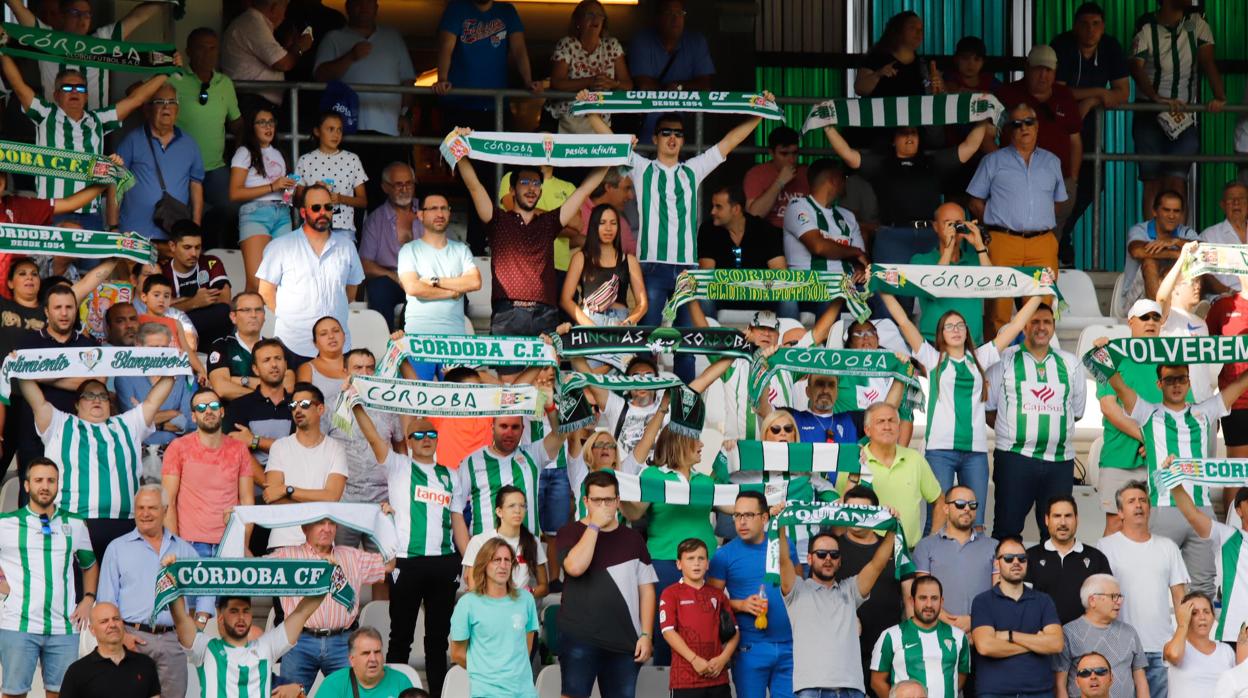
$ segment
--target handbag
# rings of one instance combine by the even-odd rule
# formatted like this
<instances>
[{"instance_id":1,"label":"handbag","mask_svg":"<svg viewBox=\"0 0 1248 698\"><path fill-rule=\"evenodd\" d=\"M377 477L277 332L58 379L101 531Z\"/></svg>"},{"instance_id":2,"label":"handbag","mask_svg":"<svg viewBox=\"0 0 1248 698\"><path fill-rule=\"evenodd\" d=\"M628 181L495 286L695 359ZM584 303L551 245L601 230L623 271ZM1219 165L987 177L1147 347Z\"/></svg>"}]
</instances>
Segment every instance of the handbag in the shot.
<instances>
[{"instance_id":1,"label":"handbag","mask_svg":"<svg viewBox=\"0 0 1248 698\"><path fill-rule=\"evenodd\" d=\"M727 608L721 606L719 610L718 625L718 635L721 643L727 643L737 634L738 630L732 615L729 612Z\"/></svg>"},{"instance_id":2,"label":"handbag","mask_svg":"<svg viewBox=\"0 0 1248 698\"><path fill-rule=\"evenodd\" d=\"M171 234L174 226L181 221L193 219L192 211L188 205L172 196L167 192L161 169L152 144L152 135L148 127L144 125L144 132L153 158L153 162L161 189L162 195L154 207L152 219L155 225L167 234Z\"/></svg>"}]
</instances>

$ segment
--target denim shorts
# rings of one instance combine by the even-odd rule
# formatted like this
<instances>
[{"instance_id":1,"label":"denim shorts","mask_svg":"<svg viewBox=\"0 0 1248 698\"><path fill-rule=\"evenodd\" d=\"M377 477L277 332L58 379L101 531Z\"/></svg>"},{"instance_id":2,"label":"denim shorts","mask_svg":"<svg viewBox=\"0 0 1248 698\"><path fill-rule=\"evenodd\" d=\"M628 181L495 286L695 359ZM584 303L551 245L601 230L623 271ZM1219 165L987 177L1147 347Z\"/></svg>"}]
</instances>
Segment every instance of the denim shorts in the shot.
<instances>
[{"instance_id":1,"label":"denim shorts","mask_svg":"<svg viewBox=\"0 0 1248 698\"><path fill-rule=\"evenodd\" d=\"M1172 140L1165 134L1157 120L1157 114L1149 112L1136 112L1133 117L1132 132L1136 152L1140 154L1193 155L1200 151L1199 124L1190 127L1180 134L1177 140ZM1172 163L1152 162L1137 162L1139 176L1140 180L1151 180L1165 177L1188 178L1191 162Z\"/></svg>"},{"instance_id":2,"label":"denim shorts","mask_svg":"<svg viewBox=\"0 0 1248 698\"><path fill-rule=\"evenodd\" d=\"M3 659L3 681L0 691L6 695L22 695L30 691L37 661L42 664L44 686L47 691L59 691L66 670L78 657L80 638L79 634L55 635L40 635L0 629L0 655Z\"/></svg>"},{"instance_id":3,"label":"denim shorts","mask_svg":"<svg viewBox=\"0 0 1248 698\"><path fill-rule=\"evenodd\" d=\"M239 241L252 237L261 235L273 238L279 237L292 229L290 216L291 210L290 206L280 201L267 200L249 202L241 206L239 210Z\"/></svg>"},{"instance_id":4,"label":"denim shorts","mask_svg":"<svg viewBox=\"0 0 1248 698\"><path fill-rule=\"evenodd\" d=\"M551 467L540 470L539 483L538 510L540 526L543 533L553 536L571 519L572 496L566 468Z\"/></svg>"}]
</instances>

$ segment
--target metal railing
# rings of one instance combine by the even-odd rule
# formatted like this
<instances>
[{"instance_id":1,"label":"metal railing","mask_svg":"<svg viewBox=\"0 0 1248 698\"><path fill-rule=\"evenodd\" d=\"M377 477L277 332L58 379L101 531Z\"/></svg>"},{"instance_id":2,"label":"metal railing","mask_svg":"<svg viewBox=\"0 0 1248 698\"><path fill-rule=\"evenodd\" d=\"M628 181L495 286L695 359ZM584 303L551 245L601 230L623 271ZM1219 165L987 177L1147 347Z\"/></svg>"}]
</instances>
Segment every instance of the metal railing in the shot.
<instances>
[{"instance_id":1,"label":"metal railing","mask_svg":"<svg viewBox=\"0 0 1248 698\"><path fill-rule=\"evenodd\" d=\"M1112 109L1096 108L1096 147L1083 153L1083 161L1094 165L1092 216L1091 270L1101 270L1103 257L1101 227L1103 216L1104 164L1112 162L1143 162L1248 163L1248 154L1151 155L1104 151L1106 112L1161 112L1169 109L1166 105L1136 102L1123 104ZM322 91L326 83L311 82L241 81L234 84L242 92L281 90L286 93L286 104L278 108L289 111L289 131L278 135L278 139L289 144L292 165L298 159L300 142L313 140L311 135L299 132L299 97L301 91ZM510 98L541 98L557 100L572 100L576 93L547 90L539 94L517 89L489 90L491 89L455 89L455 96L489 97L494 100L494 128L499 131L505 130L506 100ZM443 138L426 136L385 136L353 134L344 136L345 143L439 146ZM411 94L432 99L439 98L430 87L363 84L351 84L352 89L359 93ZM694 114L693 140L686 142L683 151L693 153L701 152L705 142L703 114ZM781 105L816 105L829 98L777 96L777 103ZM765 147L742 144L732 154L752 156L769 152ZM837 155L831 148L802 148L803 155ZM1248 105L1228 105L1221 111L1248 115ZM1210 112L1207 104L1184 105L1183 111ZM642 142L636 147L643 152L653 151L653 145ZM495 165L495 182L501 181L503 165Z\"/></svg>"}]
</instances>

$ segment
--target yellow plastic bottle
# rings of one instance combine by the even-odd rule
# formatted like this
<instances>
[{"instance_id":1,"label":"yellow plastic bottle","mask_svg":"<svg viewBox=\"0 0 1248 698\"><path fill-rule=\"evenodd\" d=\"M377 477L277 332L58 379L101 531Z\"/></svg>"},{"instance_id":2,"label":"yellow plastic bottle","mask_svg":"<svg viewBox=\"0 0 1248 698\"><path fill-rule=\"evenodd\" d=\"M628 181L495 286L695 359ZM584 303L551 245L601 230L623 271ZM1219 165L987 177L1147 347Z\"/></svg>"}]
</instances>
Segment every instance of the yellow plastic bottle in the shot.
<instances>
[{"instance_id":1,"label":"yellow plastic bottle","mask_svg":"<svg viewBox=\"0 0 1248 698\"><path fill-rule=\"evenodd\" d=\"M766 630L768 626L768 622L766 606L767 600L765 585L760 585L758 595L764 599L764 610L755 617L754 625L756 629L761 631Z\"/></svg>"}]
</instances>

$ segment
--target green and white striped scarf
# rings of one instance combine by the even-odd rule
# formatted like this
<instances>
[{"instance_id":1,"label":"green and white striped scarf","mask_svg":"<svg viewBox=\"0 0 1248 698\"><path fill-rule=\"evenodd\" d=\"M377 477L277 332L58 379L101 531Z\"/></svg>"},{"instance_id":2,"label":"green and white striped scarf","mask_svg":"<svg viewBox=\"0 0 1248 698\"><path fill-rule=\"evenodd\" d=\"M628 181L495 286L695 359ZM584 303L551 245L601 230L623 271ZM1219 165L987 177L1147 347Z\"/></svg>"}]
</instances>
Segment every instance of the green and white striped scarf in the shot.
<instances>
[{"instance_id":1,"label":"green and white striped scarf","mask_svg":"<svg viewBox=\"0 0 1248 698\"><path fill-rule=\"evenodd\" d=\"M340 393L332 415L333 425L349 434L354 433L353 406L358 403L371 410L410 416L473 417L513 416L536 417L540 415L545 399L533 385L488 385L423 381L355 375L350 378L350 385Z\"/></svg>"},{"instance_id":2,"label":"green and white striped scarf","mask_svg":"<svg viewBox=\"0 0 1248 698\"><path fill-rule=\"evenodd\" d=\"M810 347L780 347L769 357L759 356L750 368L749 394L751 403L755 402L777 372L784 371L800 375L808 374L837 376L886 377L901 381L908 386L906 398L914 407L922 408L922 393L912 365L892 352L885 350L865 350Z\"/></svg>"},{"instance_id":3,"label":"green and white striped scarf","mask_svg":"<svg viewBox=\"0 0 1248 698\"><path fill-rule=\"evenodd\" d=\"M963 298L974 299L1011 298L1052 295L1062 299L1052 270L1035 267L967 266L893 264L872 264L868 288L871 293L881 293L925 299L942 298Z\"/></svg>"},{"instance_id":4,"label":"green and white striped scarf","mask_svg":"<svg viewBox=\"0 0 1248 698\"><path fill-rule=\"evenodd\" d=\"M869 313L864 296L854 289L848 275L838 272L792 269L779 270L767 269L700 269L683 271L676 281L675 288L662 312L665 324L673 321L680 306L695 300L766 302L794 301L825 302L838 299L844 299L855 317L866 317Z\"/></svg>"},{"instance_id":5,"label":"green and white striped scarf","mask_svg":"<svg viewBox=\"0 0 1248 698\"><path fill-rule=\"evenodd\" d=\"M463 136L452 130L440 145L440 153L453 171L462 158L506 164L565 167L625 166L631 156L633 137L629 135L598 135L502 132L474 132Z\"/></svg>"},{"instance_id":6,"label":"green and white striped scarf","mask_svg":"<svg viewBox=\"0 0 1248 698\"><path fill-rule=\"evenodd\" d=\"M640 353L654 353L699 354L748 359L753 357L755 348L740 331L730 328L680 328L645 326L578 326L553 338L556 353L561 356L596 356L601 354Z\"/></svg>"},{"instance_id":7,"label":"green and white striped scarf","mask_svg":"<svg viewBox=\"0 0 1248 698\"><path fill-rule=\"evenodd\" d=\"M3 22L0 26L0 53L34 60L66 64L89 65L109 70L149 74L171 74L180 70L174 63L175 47L171 44L141 43L103 39L88 35L81 35Z\"/></svg>"},{"instance_id":8,"label":"green and white striped scarf","mask_svg":"<svg viewBox=\"0 0 1248 698\"><path fill-rule=\"evenodd\" d=\"M188 356L175 348L94 347L72 348L49 348L18 350L6 357L0 367L0 404L9 404L10 391L13 378L40 380L63 378L94 378L103 379L110 376L172 376L192 374Z\"/></svg>"},{"instance_id":9,"label":"green and white striped scarf","mask_svg":"<svg viewBox=\"0 0 1248 698\"><path fill-rule=\"evenodd\" d=\"M1006 109L994 95L986 93L945 93L947 94L852 99L848 98L828 100L813 107L803 126L803 133L828 126L847 127L910 127L969 123L984 120L998 121Z\"/></svg>"},{"instance_id":10,"label":"green and white striped scarf","mask_svg":"<svg viewBox=\"0 0 1248 698\"><path fill-rule=\"evenodd\" d=\"M1190 278L1204 274L1248 275L1248 245L1201 243L1193 248L1185 250L1178 261L1184 277Z\"/></svg>"},{"instance_id":11,"label":"green and white striped scarf","mask_svg":"<svg viewBox=\"0 0 1248 698\"><path fill-rule=\"evenodd\" d=\"M608 92L591 92L586 100L572 102L570 110L573 115L581 116L591 113L637 113L690 112L742 114L783 121L783 112L775 102L758 93L707 91L612 91Z\"/></svg>"},{"instance_id":12,"label":"green and white striped scarf","mask_svg":"<svg viewBox=\"0 0 1248 698\"><path fill-rule=\"evenodd\" d=\"M356 592L350 585L341 567L319 559L213 558L195 558L176 561L162 568L156 579L152 624L159 613L177 598L184 596L253 596L280 597L328 595L347 609L355 608Z\"/></svg>"},{"instance_id":13,"label":"green and white striped scarf","mask_svg":"<svg viewBox=\"0 0 1248 698\"><path fill-rule=\"evenodd\" d=\"M144 264L154 264L157 260L156 250L149 240L135 233L120 233L7 223L0 223L0 253L23 255L53 255L80 258L106 259L120 257Z\"/></svg>"},{"instance_id":14,"label":"green and white striped scarf","mask_svg":"<svg viewBox=\"0 0 1248 698\"><path fill-rule=\"evenodd\" d=\"M1208 336L1123 338L1111 340L1104 346L1091 349L1082 358L1083 364L1099 383L1106 383L1124 359L1143 365L1173 365L1218 364L1248 362L1248 335L1233 336Z\"/></svg>"},{"instance_id":15,"label":"green and white striped scarf","mask_svg":"<svg viewBox=\"0 0 1248 698\"><path fill-rule=\"evenodd\" d=\"M736 458L728 457L728 471L776 473L808 473L833 474L829 479L834 482L839 474L855 474L861 471L860 448L857 444L768 442L753 440L741 440L736 443Z\"/></svg>"},{"instance_id":16,"label":"green and white striped scarf","mask_svg":"<svg viewBox=\"0 0 1248 698\"><path fill-rule=\"evenodd\" d=\"M1168 492L1180 484L1187 484L1200 487L1223 487L1248 485L1248 458L1205 458L1203 459L1176 459L1167 467L1160 467L1153 472L1154 482L1161 491Z\"/></svg>"},{"instance_id":17,"label":"green and white striped scarf","mask_svg":"<svg viewBox=\"0 0 1248 698\"><path fill-rule=\"evenodd\" d=\"M763 494L771 506L784 501L789 482L783 480L770 483L746 484L715 484L711 478L695 478L692 483L683 479L671 479L665 476L666 469L654 466L646 466L637 475L616 471L615 475L619 483L619 496L622 501L694 506L709 508L734 505L740 492L755 491Z\"/></svg>"},{"instance_id":18,"label":"green and white striped scarf","mask_svg":"<svg viewBox=\"0 0 1248 698\"><path fill-rule=\"evenodd\" d=\"M772 518L767 531L766 576L768 582L774 585L780 584L779 545L779 527L808 526L865 528L883 532L895 531L894 548L895 575L898 580L915 572L915 567L907 548L901 522L893 517L885 507L814 502L790 502L778 516Z\"/></svg>"},{"instance_id":19,"label":"green and white striped scarf","mask_svg":"<svg viewBox=\"0 0 1248 698\"><path fill-rule=\"evenodd\" d=\"M66 150L39 145L5 141L0 141L0 171L42 177L50 177L92 184L115 185L119 200L134 183L134 177L126 168L117 164L104 155Z\"/></svg>"},{"instance_id":20,"label":"green and white striped scarf","mask_svg":"<svg viewBox=\"0 0 1248 698\"><path fill-rule=\"evenodd\" d=\"M552 346L535 337L470 335L442 335L408 334L398 341L389 340L387 349L378 366L376 376L397 377L403 359L454 366L558 366L558 361Z\"/></svg>"}]
</instances>

